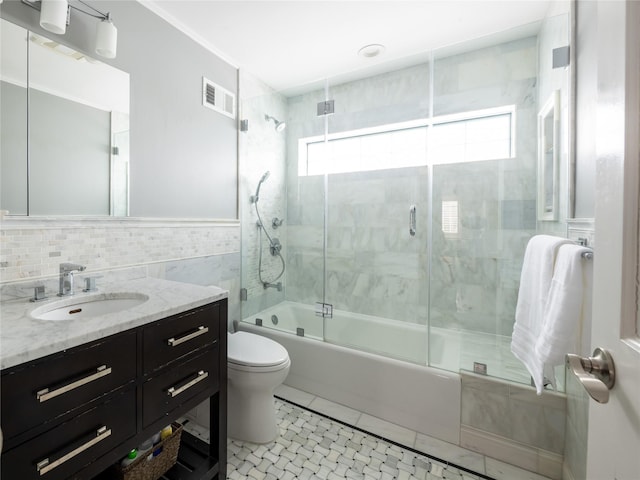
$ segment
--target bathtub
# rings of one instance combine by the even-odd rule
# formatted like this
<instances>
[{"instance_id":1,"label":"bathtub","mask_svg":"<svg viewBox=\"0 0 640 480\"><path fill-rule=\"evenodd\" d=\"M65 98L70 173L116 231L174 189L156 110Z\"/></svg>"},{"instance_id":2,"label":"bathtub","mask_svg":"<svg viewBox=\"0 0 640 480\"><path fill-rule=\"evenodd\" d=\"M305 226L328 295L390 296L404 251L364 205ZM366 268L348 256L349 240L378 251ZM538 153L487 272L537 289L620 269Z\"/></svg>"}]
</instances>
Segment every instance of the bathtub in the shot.
<instances>
[{"instance_id":1,"label":"bathtub","mask_svg":"<svg viewBox=\"0 0 640 480\"><path fill-rule=\"evenodd\" d=\"M236 323L236 329L259 334L274 339L288 350L292 364L285 384L405 427L455 444L459 444L460 426L461 382L459 374L425 366L428 353L431 365L445 363L447 355L444 340L432 331L431 352L428 352L427 330L424 326L335 310L332 318L317 317L313 307L292 302L283 302ZM325 329L323 342L323 321Z\"/></svg>"}]
</instances>

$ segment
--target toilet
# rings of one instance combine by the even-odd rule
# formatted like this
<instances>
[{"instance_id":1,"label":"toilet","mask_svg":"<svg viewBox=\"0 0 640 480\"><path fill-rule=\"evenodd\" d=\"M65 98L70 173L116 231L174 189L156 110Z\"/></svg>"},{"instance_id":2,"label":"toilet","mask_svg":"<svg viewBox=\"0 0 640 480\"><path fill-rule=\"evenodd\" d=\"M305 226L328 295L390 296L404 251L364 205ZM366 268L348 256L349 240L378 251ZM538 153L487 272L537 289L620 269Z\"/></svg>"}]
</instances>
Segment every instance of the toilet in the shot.
<instances>
[{"instance_id":1,"label":"toilet","mask_svg":"<svg viewBox=\"0 0 640 480\"><path fill-rule=\"evenodd\" d=\"M228 436L238 440L261 444L273 441L278 436L273 395L273 390L284 381L288 374L291 363L287 350L280 344L266 337L246 332L239 331L235 333L228 333Z\"/></svg>"}]
</instances>

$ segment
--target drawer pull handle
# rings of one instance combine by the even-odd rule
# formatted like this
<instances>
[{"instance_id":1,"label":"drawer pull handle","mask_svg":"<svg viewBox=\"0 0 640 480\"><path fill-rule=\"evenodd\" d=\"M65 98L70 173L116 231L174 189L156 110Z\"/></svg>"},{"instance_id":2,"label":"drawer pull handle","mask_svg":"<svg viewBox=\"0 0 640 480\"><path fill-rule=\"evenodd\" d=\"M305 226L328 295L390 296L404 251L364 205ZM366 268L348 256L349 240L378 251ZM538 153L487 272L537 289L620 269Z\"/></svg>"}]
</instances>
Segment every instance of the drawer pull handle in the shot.
<instances>
[{"instance_id":1,"label":"drawer pull handle","mask_svg":"<svg viewBox=\"0 0 640 480\"><path fill-rule=\"evenodd\" d=\"M43 460L36 465L38 471L41 476L56 468L79 454L105 439L111 435L111 429L107 429L107 426L101 426L96 433L96 437L54 461L50 462L49 458Z\"/></svg>"},{"instance_id":2,"label":"drawer pull handle","mask_svg":"<svg viewBox=\"0 0 640 480\"><path fill-rule=\"evenodd\" d=\"M169 388L167 393L171 398L175 397L198 383L208 377L209 373L204 371L200 370L197 375L198 376L184 385L178 388L174 387Z\"/></svg>"},{"instance_id":3,"label":"drawer pull handle","mask_svg":"<svg viewBox=\"0 0 640 480\"><path fill-rule=\"evenodd\" d=\"M102 365L97 368L96 372L57 389L50 391L48 387L36 393L37 398L41 403L68 392L105 376L111 374L112 370L110 366L108 369L106 365Z\"/></svg>"},{"instance_id":4,"label":"drawer pull handle","mask_svg":"<svg viewBox=\"0 0 640 480\"><path fill-rule=\"evenodd\" d=\"M184 336L177 339L173 338L168 339L168 345L173 347L190 340L206 333L209 331L208 327L203 326L199 326L197 330L194 332Z\"/></svg>"}]
</instances>

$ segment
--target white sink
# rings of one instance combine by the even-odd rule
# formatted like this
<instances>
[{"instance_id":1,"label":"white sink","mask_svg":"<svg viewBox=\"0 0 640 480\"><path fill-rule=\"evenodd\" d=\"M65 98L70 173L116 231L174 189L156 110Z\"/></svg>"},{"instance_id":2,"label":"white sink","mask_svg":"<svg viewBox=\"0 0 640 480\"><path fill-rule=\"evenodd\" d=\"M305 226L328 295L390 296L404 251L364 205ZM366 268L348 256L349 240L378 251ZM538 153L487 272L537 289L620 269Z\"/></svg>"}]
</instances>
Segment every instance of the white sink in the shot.
<instances>
[{"instance_id":1,"label":"white sink","mask_svg":"<svg viewBox=\"0 0 640 480\"><path fill-rule=\"evenodd\" d=\"M118 312L132 308L141 304L147 301L149 297L145 294L125 292L127 293L104 293L67 298L54 302L43 305L31 311L30 316L37 320L60 321L68 320L85 319Z\"/></svg>"}]
</instances>

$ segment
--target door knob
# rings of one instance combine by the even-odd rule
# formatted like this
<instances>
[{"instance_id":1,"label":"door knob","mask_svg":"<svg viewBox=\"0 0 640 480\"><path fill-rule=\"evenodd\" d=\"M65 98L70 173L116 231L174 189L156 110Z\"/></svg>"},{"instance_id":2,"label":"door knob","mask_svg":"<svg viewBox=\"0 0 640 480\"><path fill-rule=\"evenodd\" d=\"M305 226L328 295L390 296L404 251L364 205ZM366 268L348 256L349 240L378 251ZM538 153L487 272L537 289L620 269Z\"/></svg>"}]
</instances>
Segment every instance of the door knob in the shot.
<instances>
[{"instance_id":1,"label":"door knob","mask_svg":"<svg viewBox=\"0 0 640 480\"><path fill-rule=\"evenodd\" d=\"M609 390L615 385L615 371L613 359L608 351L600 348L596 348L593 353L593 357L582 357L572 354L567 354L565 358L567 366L583 385L589 395L595 400L600 403L607 403L609 398Z\"/></svg>"}]
</instances>

